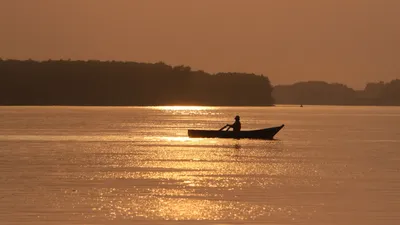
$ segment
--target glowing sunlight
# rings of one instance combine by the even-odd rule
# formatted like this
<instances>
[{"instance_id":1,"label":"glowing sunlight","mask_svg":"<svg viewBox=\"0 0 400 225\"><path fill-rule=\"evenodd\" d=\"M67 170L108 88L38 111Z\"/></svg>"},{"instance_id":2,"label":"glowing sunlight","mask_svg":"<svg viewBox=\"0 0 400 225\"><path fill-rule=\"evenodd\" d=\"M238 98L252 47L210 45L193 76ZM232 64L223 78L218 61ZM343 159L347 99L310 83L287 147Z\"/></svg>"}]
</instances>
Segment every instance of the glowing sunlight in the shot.
<instances>
[{"instance_id":1,"label":"glowing sunlight","mask_svg":"<svg viewBox=\"0 0 400 225\"><path fill-rule=\"evenodd\" d=\"M203 110L208 110L213 109L216 107L204 106L158 106L153 108L163 110L171 110L175 111L188 110L198 110L196 111Z\"/></svg>"}]
</instances>

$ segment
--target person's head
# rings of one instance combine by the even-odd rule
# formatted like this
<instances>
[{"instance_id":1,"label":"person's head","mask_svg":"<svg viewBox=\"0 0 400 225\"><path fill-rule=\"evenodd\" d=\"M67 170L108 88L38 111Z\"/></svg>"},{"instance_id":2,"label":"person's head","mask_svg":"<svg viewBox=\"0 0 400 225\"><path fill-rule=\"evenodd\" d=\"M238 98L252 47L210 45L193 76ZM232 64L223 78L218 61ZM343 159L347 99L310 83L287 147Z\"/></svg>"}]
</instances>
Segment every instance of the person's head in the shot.
<instances>
[{"instance_id":1,"label":"person's head","mask_svg":"<svg viewBox=\"0 0 400 225\"><path fill-rule=\"evenodd\" d=\"M239 121L240 120L240 116L237 115L235 118L236 121Z\"/></svg>"}]
</instances>

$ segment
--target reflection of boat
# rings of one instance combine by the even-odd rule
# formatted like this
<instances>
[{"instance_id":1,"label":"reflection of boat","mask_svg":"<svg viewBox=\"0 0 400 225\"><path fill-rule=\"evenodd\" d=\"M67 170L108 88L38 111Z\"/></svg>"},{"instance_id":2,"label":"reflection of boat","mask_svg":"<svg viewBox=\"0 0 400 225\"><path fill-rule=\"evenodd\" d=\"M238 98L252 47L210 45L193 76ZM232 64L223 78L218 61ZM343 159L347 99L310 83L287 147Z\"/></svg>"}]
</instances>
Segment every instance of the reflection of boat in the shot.
<instances>
[{"instance_id":1,"label":"reflection of boat","mask_svg":"<svg viewBox=\"0 0 400 225\"><path fill-rule=\"evenodd\" d=\"M255 139L273 139L273 137L285 126L283 125L282 125L278 127L273 127L264 129L247 131L241 131L237 132L231 131L226 131L204 130L188 130L188 136L194 138L233 138L238 139L242 138Z\"/></svg>"}]
</instances>

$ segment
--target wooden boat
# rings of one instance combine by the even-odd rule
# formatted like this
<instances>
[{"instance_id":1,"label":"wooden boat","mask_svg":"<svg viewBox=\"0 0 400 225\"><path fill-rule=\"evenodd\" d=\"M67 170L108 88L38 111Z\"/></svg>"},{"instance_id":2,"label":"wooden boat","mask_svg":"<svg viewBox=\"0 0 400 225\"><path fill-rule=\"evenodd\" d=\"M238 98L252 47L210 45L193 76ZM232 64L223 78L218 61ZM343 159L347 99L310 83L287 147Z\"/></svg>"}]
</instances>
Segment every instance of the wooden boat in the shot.
<instances>
[{"instance_id":1,"label":"wooden boat","mask_svg":"<svg viewBox=\"0 0 400 225\"><path fill-rule=\"evenodd\" d=\"M192 138L230 138L239 139L243 138L252 139L273 139L273 137L285 126L283 125L282 125L278 127L274 127L263 129L258 130L242 131L237 132L231 131L226 131L204 130L188 130L188 136Z\"/></svg>"}]
</instances>

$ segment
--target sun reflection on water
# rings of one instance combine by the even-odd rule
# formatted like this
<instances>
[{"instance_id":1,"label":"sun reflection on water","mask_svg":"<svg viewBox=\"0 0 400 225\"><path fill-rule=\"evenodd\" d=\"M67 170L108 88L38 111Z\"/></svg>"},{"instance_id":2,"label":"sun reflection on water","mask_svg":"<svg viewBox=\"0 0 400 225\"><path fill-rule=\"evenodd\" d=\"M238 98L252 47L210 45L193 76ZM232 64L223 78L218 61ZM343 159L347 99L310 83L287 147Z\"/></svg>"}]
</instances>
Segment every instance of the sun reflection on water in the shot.
<instances>
[{"instance_id":1,"label":"sun reflection on water","mask_svg":"<svg viewBox=\"0 0 400 225\"><path fill-rule=\"evenodd\" d=\"M157 106L155 107L150 107L153 109L158 110L164 113L166 113L172 115L181 115L185 116L190 115L217 115L221 114L217 112L218 107L204 106Z\"/></svg>"},{"instance_id":2,"label":"sun reflection on water","mask_svg":"<svg viewBox=\"0 0 400 225\"><path fill-rule=\"evenodd\" d=\"M197 110L195 111L203 110L207 110L216 109L216 107L206 106L157 106L152 108L155 108L153 109L166 110L172 110L176 111L187 110Z\"/></svg>"},{"instance_id":3,"label":"sun reflection on water","mask_svg":"<svg viewBox=\"0 0 400 225\"><path fill-rule=\"evenodd\" d=\"M160 140L170 142L191 142L194 140L188 137L184 137L180 136L182 137L160 137ZM201 140L199 139L200 140L195 140L193 141L197 141L197 142Z\"/></svg>"},{"instance_id":4,"label":"sun reflection on water","mask_svg":"<svg viewBox=\"0 0 400 225\"><path fill-rule=\"evenodd\" d=\"M279 160L285 152L277 151L280 146L275 142L265 145L272 149L265 151L252 148L253 142L244 140L237 142L222 140L197 139L192 143L193 139L185 137L159 137L160 142L150 148L138 148L134 151L143 150L141 154L114 154L96 155L97 160L106 164L90 173L86 172L81 179L87 180L91 179L100 186L95 193L89 192L93 200L90 206L95 214L101 214L111 220L125 219L166 220L229 220L242 221L269 218L290 217L299 210L295 207L286 207L284 202L272 204L267 200L272 197L276 198L280 196L280 190L288 181L299 187L307 185L305 181L299 180L288 180L293 174L308 173L297 164ZM286 177L286 179L276 179L280 177ZM251 197L257 193L257 198ZM109 148L110 153L115 151Z\"/></svg>"}]
</instances>

